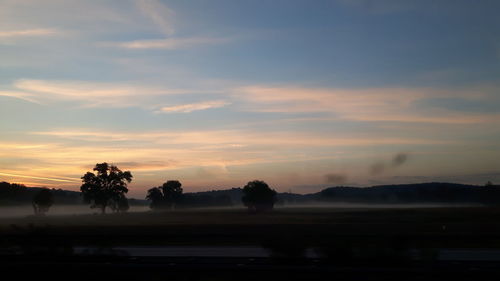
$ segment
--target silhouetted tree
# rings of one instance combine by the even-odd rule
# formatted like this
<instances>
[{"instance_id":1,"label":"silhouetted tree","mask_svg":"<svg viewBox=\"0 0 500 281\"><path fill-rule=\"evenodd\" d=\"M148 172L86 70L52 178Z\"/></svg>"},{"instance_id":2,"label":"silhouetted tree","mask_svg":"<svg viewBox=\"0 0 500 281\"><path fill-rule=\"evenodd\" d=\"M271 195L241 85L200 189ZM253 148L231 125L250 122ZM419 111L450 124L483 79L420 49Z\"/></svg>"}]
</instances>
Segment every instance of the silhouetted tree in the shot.
<instances>
[{"instance_id":1,"label":"silhouetted tree","mask_svg":"<svg viewBox=\"0 0 500 281\"><path fill-rule=\"evenodd\" d=\"M154 210L161 209L163 204L163 194L160 188L159 187L155 187L148 190L148 193L145 199L151 201L150 206L150 208Z\"/></svg>"},{"instance_id":2,"label":"silhouetted tree","mask_svg":"<svg viewBox=\"0 0 500 281\"><path fill-rule=\"evenodd\" d=\"M32 203L34 210L35 215L44 215L50 208L53 204L53 196L52 192L48 189L42 189L35 195L32 201Z\"/></svg>"},{"instance_id":3,"label":"silhouetted tree","mask_svg":"<svg viewBox=\"0 0 500 281\"><path fill-rule=\"evenodd\" d=\"M163 209L168 209L175 208L175 205L179 203L182 198L182 193L183 191L181 187L183 185L177 180L170 180L166 182L160 187L156 187L149 189L147 194L146 199L151 201L150 207L154 210Z\"/></svg>"},{"instance_id":4,"label":"silhouetted tree","mask_svg":"<svg viewBox=\"0 0 500 281\"><path fill-rule=\"evenodd\" d=\"M243 189L243 194L242 200L244 205L248 207L249 211L255 212L259 212L263 211L272 210L277 199L276 198L277 192L269 187L268 184L263 181L257 180L248 182Z\"/></svg>"},{"instance_id":5,"label":"silhouetted tree","mask_svg":"<svg viewBox=\"0 0 500 281\"><path fill-rule=\"evenodd\" d=\"M93 169L97 173L87 172L82 178L83 183L80 189L84 197L85 202L92 204L90 208L100 208L104 215L106 207L114 202L118 202L128 191L127 184L132 181L132 174L128 171L123 172L115 166L107 163L102 163L100 164L96 164Z\"/></svg>"},{"instance_id":6,"label":"silhouetted tree","mask_svg":"<svg viewBox=\"0 0 500 281\"><path fill-rule=\"evenodd\" d=\"M170 180L163 184L161 188L163 192L163 195L168 204L175 207L175 204L179 203L180 200L182 196L183 190L181 187L183 185L177 180Z\"/></svg>"}]
</instances>

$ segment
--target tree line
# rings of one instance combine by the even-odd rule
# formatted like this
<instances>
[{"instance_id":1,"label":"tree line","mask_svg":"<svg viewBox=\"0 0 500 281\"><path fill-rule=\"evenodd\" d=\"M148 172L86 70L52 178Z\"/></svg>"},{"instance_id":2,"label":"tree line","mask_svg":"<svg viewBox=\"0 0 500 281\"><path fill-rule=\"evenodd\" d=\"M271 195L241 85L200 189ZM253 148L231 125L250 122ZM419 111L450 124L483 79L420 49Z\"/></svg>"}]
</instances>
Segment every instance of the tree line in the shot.
<instances>
[{"instance_id":1,"label":"tree line","mask_svg":"<svg viewBox=\"0 0 500 281\"><path fill-rule=\"evenodd\" d=\"M50 193L51 198L54 203L64 205L81 204L82 200L80 192L70 191L59 189L51 189L35 187L29 187L29 188L22 184L11 183L5 182L0 182L0 206L10 206L14 205L16 206L26 204L31 204L33 200L34 200L38 193L45 194Z\"/></svg>"},{"instance_id":2,"label":"tree line","mask_svg":"<svg viewBox=\"0 0 500 281\"><path fill-rule=\"evenodd\" d=\"M86 202L90 204L92 208L99 208L101 213L105 213L107 207L119 212L126 211L128 207L127 199L125 195L128 191L127 185L132 181L133 177L130 171L121 171L118 167L105 163L100 163L95 166L92 172L87 172L82 178L83 183L80 189ZM155 187L148 190L146 199L150 201L150 206L152 210L171 210L183 205L188 205L193 203L194 199L183 194L182 184L177 180L169 180L161 186ZM264 181L256 180L247 183L244 187L242 201L249 211L254 213L272 210L276 202L277 192L269 187ZM226 203L231 199L227 197L220 197L216 199Z\"/></svg>"}]
</instances>

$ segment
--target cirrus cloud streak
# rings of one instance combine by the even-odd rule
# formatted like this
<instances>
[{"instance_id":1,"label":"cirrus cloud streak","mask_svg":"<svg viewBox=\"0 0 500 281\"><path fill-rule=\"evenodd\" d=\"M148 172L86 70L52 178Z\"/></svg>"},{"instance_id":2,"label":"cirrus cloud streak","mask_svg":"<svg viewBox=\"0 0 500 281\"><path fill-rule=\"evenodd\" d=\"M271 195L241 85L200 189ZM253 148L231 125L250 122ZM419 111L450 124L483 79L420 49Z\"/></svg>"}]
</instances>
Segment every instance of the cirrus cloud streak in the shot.
<instances>
[{"instance_id":1,"label":"cirrus cloud streak","mask_svg":"<svg viewBox=\"0 0 500 281\"><path fill-rule=\"evenodd\" d=\"M189 113L195 111L204 110L214 108L220 108L230 104L229 102L221 100L218 100L214 101L207 101L198 103L186 104L178 105L174 106L162 107L159 112L164 113L178 113L176 112L185 113Z\"/></svg>"},{"instance_id":2,"label":"cirrus cloud streak","mask_svg":"<svg viewBox=\"0 0 500 281\"><path fill-rule=\"evenodd\" d=\"M55 35L61 32L55 29L45 28L36 28L34 29L10 30L8 31L0 31L0 39L3 38L9 38L28 37L49 36Z\"/></svg>"}]
</instances>

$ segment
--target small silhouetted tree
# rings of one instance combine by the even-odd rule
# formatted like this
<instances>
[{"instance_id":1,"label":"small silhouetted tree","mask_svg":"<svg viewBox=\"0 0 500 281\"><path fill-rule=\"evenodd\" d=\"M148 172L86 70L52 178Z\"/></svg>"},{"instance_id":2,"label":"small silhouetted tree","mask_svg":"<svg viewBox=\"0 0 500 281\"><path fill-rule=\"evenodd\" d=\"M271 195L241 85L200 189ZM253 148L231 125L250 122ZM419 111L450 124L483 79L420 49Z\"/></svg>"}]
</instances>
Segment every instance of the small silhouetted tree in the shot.
<instances>
[{"instance_id":1,"label":"small silhouetted tree","mask_svg":"<svg viewBox=\"0 0 500 281\"><path fill-rule=\"evenodd\" d=\"M170 180L166 182L161 186L149 189L147 194L146 199L151 201L150 208L154 210L166 209L170 209L175 208L176 204L180 202L182 198L182 184L177 180Z\"/></svg>"},{"instance_id":2,"label":"small silhouetted tree","mask_svg":"<svg viewBox=\"0 0 500 281\"><path fill-rule=\"evenodd\" d=\"M276 198L277 192L269 187L268 184L263 181L257 180L248 182L243 189L243 194L242 200L245 206L252 212L259 212L272 210L277 199Z\"/></svg>"},{"instance_id":3,"label":"small silhouetted tree","mask_svg":"<svg viewBox=\"0 0 500 281\"><path fill-rule=\"evenodd\" d=\"M163 194L160 188L159 187L155 187L150 189L149 188L146 198L147 200L151 201L150 206L151 209L156 210L161 209L163 204Z\"/></svg>"},{"instance_id":4,"label":"small silhouetted tree","mask_svg":"<svg viewBox=\"0 0 500 281\"><path fill-rule=\"evenodd\" d=\"M107 206L115 202L119 202L124 195L124 194L128 192L127 184L131 182L133 177L130 171L122 171L115 166L107 163L103 163L99 164L96 164L93 170L97 173L87 172L82 178L83 183L80 189L84 197L85 202L90 203L92 208L100 208L103 215Z\"/></svg>"},{"instance_id":5,"label":"small silhouetted tree","mask_svg":"<svg viewBox=\"0 0 500 281\"><path fill-rule=\"evenodd\" d=\"M44 215L50 208L53 204L54 201L52 192L48 189L42 189L35 195L32 201L32 203L34 210L35 215Z\"/></svg>"}]
</instances>

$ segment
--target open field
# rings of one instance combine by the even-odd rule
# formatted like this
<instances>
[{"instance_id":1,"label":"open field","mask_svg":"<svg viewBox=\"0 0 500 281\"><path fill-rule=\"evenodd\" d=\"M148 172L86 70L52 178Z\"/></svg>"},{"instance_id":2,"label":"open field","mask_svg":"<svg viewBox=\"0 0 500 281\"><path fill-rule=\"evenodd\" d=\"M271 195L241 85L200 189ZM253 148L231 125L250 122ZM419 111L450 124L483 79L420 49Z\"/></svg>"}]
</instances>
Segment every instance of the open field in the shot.
<instances>
[{"instance_id":1,"label":"open field","mask_svg":"<svg viewBox=\"0 0 500 281\"><path fill-rule=\"evenodd\" d=\"M407 209L383 209L361 208L357 209L327 208L281 208L270 213L250 214L243 209L212 209L180 210L160 213L150 212L98 215L81 215L11 218L0 218L0 235L14 244L31 239L51 241L65 241L73 245L105 245L112 246L145 245L165 246L178 245L259 245L271 243L300 245L306 247L325 244L350 243L403 243L408 247L451 247L500 248L500 208L429 208Z\"/></svg>"},{"instance_id":2,"label":"open field","mask_svg":"<svg viewBox=\"0 0 500 281\"><path fill-rule=\"evenodd\" d=\"M212 209L180 210L162 213L151 212L99 215L77 215L11 218L0 218L0 258L3 258L2 270L32 278L41 273L59 272L57 280L80 271L77 280L88 280L98 271L100 276L154 280L234 280L235 275L240 280L253 280L260 278L279 280L325 280L325 275L340 280L495 280L500 277L497 257L500 252L500 208L477 208L419 208L415 209L359 208L282 208L265 214L249 214L243 209ZM35 271L23 271L28 267Z\"/></svg>"}]
</instances>

